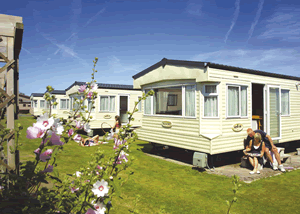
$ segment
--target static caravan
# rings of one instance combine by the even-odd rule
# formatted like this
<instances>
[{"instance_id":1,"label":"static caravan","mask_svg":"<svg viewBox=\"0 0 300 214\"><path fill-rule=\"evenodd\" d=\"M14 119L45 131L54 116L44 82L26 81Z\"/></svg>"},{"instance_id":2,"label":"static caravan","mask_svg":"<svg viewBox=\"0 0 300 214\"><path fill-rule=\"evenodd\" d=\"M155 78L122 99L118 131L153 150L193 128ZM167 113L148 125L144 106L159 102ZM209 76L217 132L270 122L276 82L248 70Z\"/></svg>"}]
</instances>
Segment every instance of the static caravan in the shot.
<instances>
[{"instance_id":1,"label":"static caravan","mask_svg":"<svg viewBox=\"0 0 300 214\"><path fill-rule=\"evenodd\" d=\"M159 62L133 76L134 82L134 88L147 92L151 89L155 90L155 95L146 99L142 104L143 114L141 128L137 130L139 139L155 143L206 153L211 155L240 150L244 149L243 141L246 136L246 130L250 127L263 130L271 136L275 143L283 143L300 139L300 78L289 76L223 65L207 62L200 62L164 59Z\"/></svg>"},{"instance_id":2,"label":"static caravan","mask_svg":"<svg viewBox=\"0 0 300 214\"><path fill-rule=\"evenodd\" d=\"M109 128L109 125L114 127L115 121L115 116L118 115L120 116L122 125L125 125L128 121L128 116L127 111L132 111L134 107L135 103L139 97L142 97L142 93L140 89L134 89L132 85L106 84L98 83L98 88L97 90L98 96L95 100L94 108L91 113L92 118L90 123L91 129ZM79 82L75 81L71 86L66 89L66 93L70 100L70 105L71 109L77 108L76 103L74 106L74 98L81 99L82 95L77 94L78 90L81 85L86 84L85 82ZM135 120L130 123L134 127L139 127L141 124L141 120L142 116L140 103L137 107L140 110L133 115ZM85 104L89 110L92 106L92 103L88 100ZM102 125L104 122L108 123Z\"/></svg>"},{"instance_id":3,"label":"static caravan","mask_svg":"<svg viewBox=\"0 0 300 214\"><path fill-rule=\"evenodd\" d=\"M57 101L59 105L53 105L51 113L56 115L56 117L63 117L64 119L68 118L69 114L68 115L69 109L69 99L67 95L66 94L65 90L53 90L50 94L55 96L56 97L54 102ZM32 93L31 96L31 100L33 108L33 115L36 116L43 114L43 112L48 112L50 108L50 105L48 104L44 98L44 93Z\"/></svg>"}]
</instances>

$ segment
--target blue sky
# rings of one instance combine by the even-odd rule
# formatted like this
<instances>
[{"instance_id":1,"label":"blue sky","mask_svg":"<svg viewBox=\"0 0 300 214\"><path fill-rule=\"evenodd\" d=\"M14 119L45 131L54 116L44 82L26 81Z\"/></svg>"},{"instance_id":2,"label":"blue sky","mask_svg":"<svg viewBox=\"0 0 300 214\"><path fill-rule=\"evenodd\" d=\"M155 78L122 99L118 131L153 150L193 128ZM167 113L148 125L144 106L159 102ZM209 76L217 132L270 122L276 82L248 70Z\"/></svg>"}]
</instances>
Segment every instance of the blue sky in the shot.
<instances>
[{"instance_id":1,"label":"blue sky","mask_svg":"<svg viewBox=\"0 0 300 214\"><path fill-rule=\"evenodd\" d=\"M20 1L10 0L0 7L0 14L14 15L23 17L24 29L22 49L20 56L20 91L28 95L34 92L45 92L47 84L58 90L65 89L75 81L90 81L94 57L99 57L95 79L100 83L133 84L132 76L164 58L172 59L204 61L289 75L300 77L300 2L295 0L258 0L162 1L111 1L86 0Z\"/></svg>"}]
</instances>

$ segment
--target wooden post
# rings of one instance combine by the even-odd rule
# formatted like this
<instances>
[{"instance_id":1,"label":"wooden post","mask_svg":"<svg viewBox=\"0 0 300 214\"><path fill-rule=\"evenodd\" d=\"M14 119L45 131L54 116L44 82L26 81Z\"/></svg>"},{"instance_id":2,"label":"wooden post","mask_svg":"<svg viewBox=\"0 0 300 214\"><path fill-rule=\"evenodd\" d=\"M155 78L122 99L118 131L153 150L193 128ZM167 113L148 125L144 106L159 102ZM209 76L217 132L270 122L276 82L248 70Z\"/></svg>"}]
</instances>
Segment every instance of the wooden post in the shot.
<instances>
[{"instance_id":1,"label":"wooden post","mask_svg":"<svg viewBox=\"0 0 300 214\"><path fill-rule=\"evenodd\" d=\"M15 108L16 103L14 101L14 105L11 101L7 106L7 128L11 130L11 131L14 130ZM10 96L14 94L14 70L11 65L7 70L7 76L6 93ZM11 154L10 150L10 146L14 152L15 146L14 137L11 137L7 142L7 150L8 164L11 168L15 169L15 158L14 154ZM7 51L7 59L12 60L14 56L14 38L12 37L8 37L7 40L8 40Z\"/></svg>"},{"instance_id":2,"label":"wooden post","mask_svg":"<svg viewBox=\"0 0 300 214\"><path fill-rule=\"evenodd\" d=\"M19 58L15 59L15 63L14 76L14 94L16 95L15 98L15 104L16 102L15 109L15 113L14 118L15 120L19 119L19 59L17 59Z\"/></svg>"}]
</instances>

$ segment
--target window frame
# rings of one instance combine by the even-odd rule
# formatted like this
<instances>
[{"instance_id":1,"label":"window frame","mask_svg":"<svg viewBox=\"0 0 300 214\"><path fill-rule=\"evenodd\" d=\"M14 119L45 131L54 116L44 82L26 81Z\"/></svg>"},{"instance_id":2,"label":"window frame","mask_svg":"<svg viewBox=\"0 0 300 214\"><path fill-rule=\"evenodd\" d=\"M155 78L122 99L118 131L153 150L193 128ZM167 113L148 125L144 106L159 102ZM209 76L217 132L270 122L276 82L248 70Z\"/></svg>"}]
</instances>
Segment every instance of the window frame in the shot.
<instances>
[{"instance_id":1,"label":"window frame","mask_svg":"<svg viewBox=\"0 0 300 214\"><path fill-rule=\"evenodd\" d=\"M220 108L219 105L220 105L219 102L219 83L205 83L203 86L202 92L203 96L203 113L202 117L205 119L218 119L220 118L219 109ZM205 109L204 107L205 103L205 97L217 97L217 115L216 117L206 116L205 115L205 111L204 113ZM208 85L212 85L216 86L216 93L206 93L205 90L205 86L210 86Z\"/></svg>"},{"instance_id":2,"label":"window frame","mask_svg":"<svg viewBox=\"0 0 300 214\"><path fill-rule=\"evenodd\" d=\"M69 105L70 111L73 111L74 101L76 100L74 99L76 96L77 100L80 100L85 97L83 95L73 94L74 95L70 95L69 98L70 102ZM82 104L84 107L85 103L85 99ZM80 109L80 112L84 112L84 110ZM79 99L77 98L80 97ZM76 109L75 110L76 112Z\"/></svg>"},{"instance_id":3,"label":"window frame","mask_svg":"<svg viewBox=\"0 0 300 214\"><path fill-rule=\"evenodd\" d=\"M137 107L138 111L136 112L142 112L142 101L144 100L142 100L138 103ZM138 99L143 97L142 96L138 96L138 98L137 102L140 100ZM140 109L139 107L140 105Z\"/></svg>"},{"instance_id":4,"label":"window frame","mask_svg":"<svg viewBox=\"0 0 300 214\"><path fill-rule=\"evenodd\" d=\"M248 113L249 108L248 107L249 103L248 102L248 89L249 85L243 84L231 83L227 83L226 86L226 119L248 119L249 114ZM239 88L239 115L237 116L229 116L228 113L228 97L229 99L228 92L228 87L235 87ZM241 113L242 113L241 108L242 104L241 106L242 101L241 98L242 94L241 93L241 89L242 87L246 87L246 99L247 103L246 104L246 116L242 116Z\"/></svg>"},{"instance_id":5,"label":"window frame","mask_svg":"<svg viewBox=\"0 0 300 214\"><path fill-rule=\"evenodd\" d=\"M32 100L32 107L34 108L38 108L38 100Z\"/></svg>"},{"instance_id":6,"label":"window frame","mask_svg":"<svg viewBox=\"0 0 300 214\"><path fill-rule=\"evenodd\" d=\"M144 102L144 111L143 115L146 116L165 117L184 118L196 119L197 117L197 84L195 83L184 83L180 84L176 84L157 86L147 87L143 88L143 91L146 95L146 90L152 90L161 88L178 87L180 86L182 91L182 115L164 115L154 114L154 100L153 102L154 96L150 96L151 104L151 114L145 114L145 103L147 102ZM185 113L185 104L186 106L185 99L185 86L194 86L195 93L195 99L194 97L195 103L195 116L186 116Z\"/></svg>"},{"instance_id":7,"label":"window frame","mask_svg":"<svg viewBox=\"0 0 300 214\"><path fill-rule=\"evenodd\" d=\"M102 113L112 113L116 112L116 105L117 97L119 96L115 95L111 95L105 94L107 95L101 95L97 96L99 97L99 112ZM110 99L111 101L110 97L115 97L114 109L112 112L111 110L105 111L101 110L101 97L108 97L108 102L109 102L108 106L110 109Z\"/></svg>"},{"instance_id":8,"label":"window frame","mask_svg":"<svg viewBox=\"0 0 300 214\"><path fill-rule=\"evenodd\" d=\"M45 100L44 100L40 100L40 107L41 109L45 109ZM44 105L43 108L41 105L42 101L43 101Z\"/></svg>"},{"instance_id":9,"label":"window frame","mask_svg":"<svg viewBox=\"0 0 300 214\"><path fill-rule=\"evenodd\" d=\"M288 114L284 115L283 113L282 115L282 106L281 107L281 116L286 117L292 116L291 115L291 110L290 105L291 107L290 102L290 89L281 89L280 92L280 96L282 95L282 91L288 91ZM281 105L282 105L282 97L280 98L281 100L280 106Z\"/></svg>"},{"instance_id":10,"label":"window frame","mask_svg":"<svg viewBox=\"0 0 300 214\"><path fill-rule=\"evenodd\" d=\"M87 111L89 111L89 104L91 101L91 104L93 100L89 98L87 98ZM96 108L96 106L95 104L96 104L95 98L94 101L95 101L93 105L92 103L93 106L92 107L94 106L95 108L93 108L91 109L91 113L94 113Z\"/></svg>"},{"instance_id":11,"label":"window frame","mask_svg":"<svg viewBox=\"0 0 300 214\"><path fill-rule=\"evenodd\" d=\"M66 98L60 98L59 109L62 110L66 110L70 109L70 99ZM61 108L61 106L62 100L66 100L67 101L67 105L66 106L68 107L64 108Z\"/></svg>"}]
</instances>

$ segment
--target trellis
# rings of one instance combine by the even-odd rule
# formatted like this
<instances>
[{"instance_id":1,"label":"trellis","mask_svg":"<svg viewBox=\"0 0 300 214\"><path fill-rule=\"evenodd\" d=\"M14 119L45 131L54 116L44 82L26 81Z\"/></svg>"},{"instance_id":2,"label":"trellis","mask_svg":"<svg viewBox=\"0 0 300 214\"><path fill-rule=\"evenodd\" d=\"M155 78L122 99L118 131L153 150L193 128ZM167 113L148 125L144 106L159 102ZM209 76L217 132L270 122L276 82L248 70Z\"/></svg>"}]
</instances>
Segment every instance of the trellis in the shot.
<instances>
[{"instance_id":1,"label":"trellis","mask_svg":"<svg viewBox=\"0 0 300 214\"><path fill-rule=\"evenodd\" d=\"M10 147L14 149L15 148L14 137L15 120L18 119L18 105L19 83L19 56L21 49L23 33L23 24L22 17L0 14L0 62L4 62L6 64L2 67L0 67L0 117L3 118L5 113L4 109L6 109L7 119L7 124L6 126L9 130L9 134L4 138L7 139L7 160L5 160L3 152L0 152L0 164L9 170L13 170L18 169L18 164L16 161L18 162L18 158L16 158L16 154L12 154L9 150ZM3 130L6 128L0 124L0 129Z\"/></svg>"}]
</instances>

